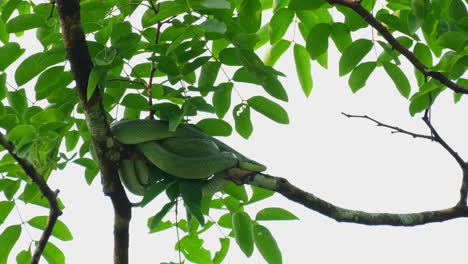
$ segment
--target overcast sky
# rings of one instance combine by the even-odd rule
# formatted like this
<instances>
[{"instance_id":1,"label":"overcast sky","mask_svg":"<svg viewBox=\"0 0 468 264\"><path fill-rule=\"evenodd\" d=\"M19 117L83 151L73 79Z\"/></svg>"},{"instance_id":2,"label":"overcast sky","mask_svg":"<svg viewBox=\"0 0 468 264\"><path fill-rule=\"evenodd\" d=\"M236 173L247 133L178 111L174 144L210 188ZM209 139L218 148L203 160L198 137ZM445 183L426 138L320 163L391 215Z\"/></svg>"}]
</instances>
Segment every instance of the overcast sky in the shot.
<instances>
[{"instance_id":1,"label":"overcast sky","mask_svg":"<svg viewBox=\"0 0 468 264\"><path fill-rule=\"evenodd\" d=\"M253 112L254 133L248 141L235 134L222 140L246 155L267 165L269 174L284 177L297 186L342 207L377 212L413 212L451 207L457 202L462 173L455 161L436 143L392 133L387 129L380 128L365 120L347 119L340 113L367 114L381 121L420 133L428 132L419 116L409 117L408 101L399 94L389 77L378 67L363 90L353 95L347 84L348 76L339 79L337 65L339 54L334 50L329 57L329 70L323 70L317 64L313 65L314 89L309 99L305 98L297 81L292 54L288 52L278 64L278 69L284 72L288 77L281 80L288 92L290 101L282 104L287 110L291 121L290 125L281 125ZM282 251L284 263L385 263L463 263L466 259L466 246L463 239L468 235L467 220L458 220L412 228L392 227L370 227L361 225L339 223L290 201L276 194L273 198L255 204L246 208L252 217L260 209L273 206L286 208L298 216L300 221L262 222L272 231ZM111 263L113 243L112 231L113 215L110 200L102 195L99 177L88 189L81 167L70 164L67 169L54 174L50 181L51 187L60 189L60 197L67 207L60 219L68 225L75 238L69 242L62 242L52 239L64 251L68 263ZM133 210L130 255L131 263L157 263L177 260L175 228L149 235L146 222L166 201L163 196L145 208ZM437 101L432 111L432 122L442 135L464 158L468 153L466 115L468 108L464 97L460 104L454 105L451 92L445 92ZM231 249L224 263L265 263L256 250L251 258L246 258L232 239ZM219 248L218 238L228 234L228 230L219 230L214 226L206 237L205 245L215 251ZM244 99L261 92L261 87L235 84ZM20 215L26 220L38 214L37 210L18 202ZM405 64L405 71L414 85L413 68ZM13 212L7 223L14 224L20 222L18 214ZM21 245L26 247L30 240L26 232L23 232ZM40 233L32 228L28 228L30 235L38 239ZM376 56L372 51L366 60L375 60ZM371 31L367 29L363 34L370 38ZM30 82L25 88L33 89ZM46 210L40 210L40 214L47 214ZM412 85L413 93L418 86ZM233 95L233 100L240 100Z\"/></svg>"}]
</instances>

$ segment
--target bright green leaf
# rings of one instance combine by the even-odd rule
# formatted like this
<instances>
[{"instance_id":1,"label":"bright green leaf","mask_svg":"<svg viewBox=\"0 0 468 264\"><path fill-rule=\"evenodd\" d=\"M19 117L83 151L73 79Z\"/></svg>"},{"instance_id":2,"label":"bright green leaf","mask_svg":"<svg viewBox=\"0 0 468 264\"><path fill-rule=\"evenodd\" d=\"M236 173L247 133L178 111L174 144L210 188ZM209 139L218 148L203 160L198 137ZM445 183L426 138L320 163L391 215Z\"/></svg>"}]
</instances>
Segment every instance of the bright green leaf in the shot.
<instances>
[{"instance_id":1,"label":"bright green leaf","mask_svg":"<svg viewBox=\"0 0 468 264\"><path fill-rule=\"evenodd\" d=\"M352 43L352 40L350 32L348 25L347 25L343 23L333 23L331 29L330 36L334 42L337 48L340 52L343 52L347 46Z\"/></svg>"},{"instance_id":2,"label":"bright green leaf","mask_svg":"<svg viewBox=\"0 0 468 264\"><path fill-rule=\"evenodd\" d=\"M401 69L401 68L394 64L387 62L383 62L383 66L385 70L391 78L392 79L401 95L402 95L406 98L408 98L411 90L411 87L409 82L406 76Z\"/></svg>"},{"instance_id":3,"label":"bright green leaf","mask_svg":"<svg viewBox=\"0 0 468 264\"><path fill-rule=\"evenodd\" d=\"M287 112L278 104L264 97L260 96L254 96L247 100L248 105L252 108L258 112L275 121L282 124L288 124L289 122L289 118Z\"/></svg>"},{"instance_id":4,"label":"bright green leaf","mask_svg":"<svg viewBox=\"0 0 468 264\"><path fill-rule=\"evenodd\" d=\"M221 246L220 250L216 252L214 257L213 260L213 264L221 264L227 254L229 250L230 244L230 239L228 238L219 238Z\"/></svg>"},{"instance_id":5,"label":"bright green leaf","mask_svg":"<svg viewBox=\"0 0 468 264\"><path fill-rule=\"evenodd\" d=\"M2 225L14 207L14 202L10 201L0 201L0 225Z\"/></svg>"},{"instance_id":6,"label":"bright green leaf","mask_svg":"<svg viewBox=\"0 0 468 264\"><path fill-rule=\"evenodd\" d=\"M28 105L26 94L24 89L19 89L15 91L8 92L7 96L10 106L21 116L24 112L27 109Z\"/></svg>"},{"instance_id":7,"label":"bright green leaf","mask_svg":"<svg viewBox=\"0 0 468 264\"><path fill-rule=\"evenodd\" d=\"M291 10L287 8L283 8L276 11L273 15L273 16L270 21L269 26L270 43L273 45L280 41L286 32L294 18L294 12Z\"/></svg>"},{"instance_id":8,"label":"bright green leaf","mask_svg":"<svg viewBox=\"0 0 468 264\"><path fill-rule=\"evenodd\" d=\"M65 52L63 48L58 48L43 52L37 53L30 56L23 61L21 63L16 69L15 74L15 80L17 84L21 86L29 81L50 66L56 64L65 60Z\"/></svg>"},{"instance_id":9,"label":"bright green leaf","mask_svg":"<svg viewBox=\"0 0 468 264\"><path fill-rule=\"evenodd\" d=\"M339 62L339 75L341 76L345 75L353 70L358 64L367 54L371 49L373 45L372 41L367 39L358 39L352 43L344 50Z\"/></svg>"},{"instance_id":10,"label":"bright green leaf","mask_svg":"<svg viewBox=\"0 0 468 264\"><path fill-rule=\"evenodd\" d=\"M59 220L58 219L54 226L52 233L53 236L63 241L68 241L73 239L73 237L70 231L66 225L61 221ZM48 216L36 216L28 221L28 224L33 227L43 230L44 230L48 222Z\"/></svg>"},{"instance_id":11,"label":"bright green leaf","mask_svg":"<svg viewBox=\"0 0 468 264\"><path fill-rule=\"evenodd\" d=\"M268 49L265 55L264 61L265 65L272 66L274 66L280 57L286 52L292 42L285 40L281 39L281 40L272 46Z\"/></svg>"},{"instance_id":12,"label":"bright green leaf","mask_svg":"<svg viewBox=\"0 0 468 264\"><path fill-rule=\"evenodd\" d=\"M7 264L8 262L8 257L14 245L15 245L19 238L22 230L21 225L14 225L7 227L0 235L0 264Z\"/></svg>"},{"instance_id":13,"label":"bright green leaf","mask_svg":"<svg viewBox=\"0 0 468 264\"><path fill-rule=\"evenodd\" d=\"M60 264L65 264L65 256L61 250L51 242L47 242L46 247L44 248L43 257L49 262L47 263Z\"/></svg>"},{"instance_id":14,"label":"bright green leaf","mask_svg":"<svg viewBox=\"0 0 468 264\"><path fill-rule=\"evenodd\" d=\"M4 99L7 95L8 89L6 85L6 81L7 77L6 73L2 73L1 75L0 73L0 101Z\"/></svg>"},{"instance_id":15,"label":"bright green leaf","mask_svg":"<svg viewBox=\"0 0 468 264\"><path fill-rule=\"evenodd\" d=\"M313 86L313 81L311 73L311 65L308 51L303 46L299 44L294 44L294 57L296 68L297 75L303 91L308 98L312 90Z\"/></svg>"},{"instance_id":16,"label":"bright green leaf","mask_svg":"<svg viewBox=\"0 0 468 264\"><path fill-rule=\"evenodd\" d=\"M349 79L348 83L353 93L357 92L359 90L364 87L369 77L377 66L376 62L364 62L359 65L353 70Z\"/></svg>"},{"instance_id":17,"label":"bright green leaf","mask_svg":"<svg viewBox=\"0 0 468 264\"><path fill-rule=\"evenodd\" d=\"M23 250L17 254L16 259L17 264L29 264L31 262L32 256L31 251L29 250Z\"/></svg>"},{"instance_id":18,"label":"bright green leaf","mask_svg":"<svg viewBox=\"0 0 468 264\"><path fill-rule=\"evenodd\" d=\"M149 107L148 101L147 101L145 97L139 94L126 94L121 103L124 106L135 109L135 110L144 111L148 109Z\"/></svg>"},{"instance_id":19,"label":"bright green leaf","mask_svg":"<svg viewBox=\"0 0 468 264\"><path fill-rule=\"evenodd\" d=\"M156 228L161 222L161 221L172 208L175 204L177 202L173 201L170 201L170 202L163 206L159 212L149 219L148 220L148 226L151 230Z\"/></svg>"}]
</instances>

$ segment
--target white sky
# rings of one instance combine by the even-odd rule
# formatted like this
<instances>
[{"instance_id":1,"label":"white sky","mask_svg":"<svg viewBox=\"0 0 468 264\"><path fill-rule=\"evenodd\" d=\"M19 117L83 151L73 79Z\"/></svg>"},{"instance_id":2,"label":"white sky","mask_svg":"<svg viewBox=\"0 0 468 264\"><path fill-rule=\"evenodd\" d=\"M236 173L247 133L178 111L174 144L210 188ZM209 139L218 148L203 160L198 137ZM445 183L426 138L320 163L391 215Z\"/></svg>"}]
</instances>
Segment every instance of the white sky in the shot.
<instances>
[{"instance_id":1,"label":"white sky","mask_svg":"<svg viewBox=\"0 0 468 264\"><path fill-rule=\"evenodd\" d=\"M400 96L389 77L379 67L362 90L353 96L347 84L348 76L339 79L337 65L339 54L332 52L329 60L330 70L323 70L315 63L313 67L314 89L309 99L305 99L297 80L291 51L277 65L288 77L281 80L290 97L289 103L281 104L288 110L291 125L279 125L253 112L254 133L248 141L237 135L222 139L241 152L267 165L267 173L287 178L292 183L342 207L377 212L411 212L440 209L452 206L457 202L462 173L454 160L438 144L397 134L363 120L345 118L339 113L367 114L381 121L421 133L428 133L419 116L409 117L408 101ZM300 217L300 221L263 222L272 232L282 250L284 263L383 263L462 263L466 258L464 238L468 233L465 219L411 228L393 227L370 227L361 225L338 223L276 194L273 198L255 204L246 208L252 217L260 209L273 206L286 208ZM60 219L68 225L75 237L73 241L63 242L51 238L64 251L68 263L111 263L113 243L112 231L113 217L110 200L102 194L99 179L95 180L91 188L87 187L81 167L70 164L66 170L58 172L50 181L51 187L60 189L60 197L67 207ZM131 228L130 263L157 263L177 260L177 253L174 249L176 238L175 229L147 235L146 219L155 213L165 201L162 197L146 208L134 210ZM453 105L451 92L447 92L438 99L432 111L434 125L445 139L462 155L468 155L468 143L464 137L468 131L468 126L463 123L468 107L463 98L461 103ZM232 239L231 249L224 263L265 263L256 250L251 258L246 258ZM219 248L218 238L223 235L214 227L206 238L205 245L215 251ZM238 89L245 99L258 93L262 88L239 84ZM38 214L38 210L18 204L21 215L26 220ZM12 213L7 223L16 225L20 221L16 211ZM30 242L24 231L21 238L23 248ZM406 65L405 70L413 84L412 68ZM29 232L37 239L41 233L29 227ZM365 36L370 37L370 29L366 29ZM368 59L376 59L372 51ZM45 215L47 211L39 210Z\"/></svg>"}]
</instances>

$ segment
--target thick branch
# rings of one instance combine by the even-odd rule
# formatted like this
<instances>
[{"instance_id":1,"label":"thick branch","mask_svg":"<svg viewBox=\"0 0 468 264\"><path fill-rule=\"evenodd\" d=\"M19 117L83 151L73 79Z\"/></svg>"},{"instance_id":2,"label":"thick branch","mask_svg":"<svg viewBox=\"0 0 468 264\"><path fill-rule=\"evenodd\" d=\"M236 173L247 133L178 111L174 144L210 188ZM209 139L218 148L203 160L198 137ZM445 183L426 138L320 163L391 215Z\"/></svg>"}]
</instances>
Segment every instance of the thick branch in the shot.
<instances>
[{"instance_id":1,"label":"thick branch","mask_svg":"<svg viewBox=\"0 0 468 264\"><path fill-rule=\"evenodd\" d=\"M457 84L449 79L441 73L435 71L431 71L409 50L399 43L397 39L392 35L386 27L382 24L368 11L360 4L360 1L348 0L325 0L331 4L336 4L345 6L351 9L359 15L382 35L385 40L395 49L397 50L404 56L421 72L426 76L429 76L437 80L447 87L454 91L459 93L468 94L468 88L462 86Z\"/></svg>"},{"instance_id":2,"label":"thick branch","mask_svg":"<svg viewBox=\"0 0 468 264\"><path fill-rule=\"evenodd\" d=\"M441 222L458 218L468 217L468 207L457 206L441 210L399 214L397 213L373 213L362 211L342 208L326 201L293 185L283 178L257 173L244 177L242 181L243 183L260 187L279 193L287 198L319 213L329 217L339 222L345 222L369 225L411 226L423 225L428 223ZM232 175L228 173L229 177L239 180L239 175Z\"/></svg>"},{"instance_id":3,"label":"thick branch","mask_svg":"<svg viewBox=\"0 0 468 264\"><path fill-rule=\"evenodd\" d=\"M43 176L38 173L34 167L29 161L18 156L15 151L15 146L10 142L7 139L1 132L0 134L0 143L17 162L21 167L29 178L37 185L41 193L47 200L49 204L49 215L46 227L45 227L40 239L36 245L36 247L30 263L35 264L39 263L41 257L44 249L52 233L52 231L58 218L62 213L58 206L57 197L58 191L53 191L48 185L45 180Z\"/></svg>"},{"instance_id":4,"label":"thick branch","mask_svg":"<svg viewBox=\"0 0 468 264\"><path fill-rule=\"evenodd\" d=\"M114 221L114 263L119 264L124 264L128 263L129 230L129 224L131 217L131 205L118 176L117 165L119 158L119 144L113 139L102 103L102 92L98 87L88 102L87 97L87 87L89 75L93 66L80 19L80 4L79 0L57 0L56 3L59 16L64 43L66 49L67 55L76 84L76 88L79 95L93 143L101 172L101 179L103 186L104 193L111 198L114 209L115 218Z\"/></svg>"}]
</instances>

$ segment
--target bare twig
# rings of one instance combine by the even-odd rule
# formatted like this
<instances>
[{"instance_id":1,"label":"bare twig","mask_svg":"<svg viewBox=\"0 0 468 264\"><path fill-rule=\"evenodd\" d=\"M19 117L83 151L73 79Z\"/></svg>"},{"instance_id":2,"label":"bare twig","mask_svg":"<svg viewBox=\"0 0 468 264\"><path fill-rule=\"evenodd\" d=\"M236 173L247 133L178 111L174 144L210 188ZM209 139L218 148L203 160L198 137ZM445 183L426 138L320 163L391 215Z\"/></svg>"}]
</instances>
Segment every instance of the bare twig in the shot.
<instances>
[{"instance_id":1,"label":"bare twig","mask_svg":"<svg viewBox=\"0 0 468 264\"><path fill-rule=\"evenodd\" d=\"M409 50L402 45L398 41L383 24L378 21L374 16L361 5L360 1L352 0L325 0L329 3L333 5L334 4L345 6L351 9L359 15L382 35L384 39L388 41L388 42L393 48L397 50L404 56L421 72L426 76L429 76L437 80L450 89L456 92L464 94L468 94L468 88L457 84L445 76L440 72L432 71L425 65Z\"/></svg>"},{"instance_id":2,"label":"bare twig","mask_svg":"<svg viewBox=\"0 0 468 264\"><path fill-rule=\"evenodd\" d=\"M26 159L24 159L18 156L15 151L15 146L10 142L7 139L1 132L0 134L0 143L16 161L21 167L29 178L37 185L41 193L47 200L49 204L49 215L48 219L47 224L36 246L35 250L30 263L33 264L39 263L41 257L44 249L51 235L58 218L62 213L58 205L57 197L59 190L54 191L49 187L45 180L43 176L38 173L32 163L31 163Z\"/></svg>"},{"instance_id":3,"label":"bare twig","mask_svg":"<svg viewBox=\"0 0 468 264\"><path fill-rule=\"evenodd\" d=\"M375 123L377 126L382 127L388 128L392 130L391 133L396 134L396 133L405 134L413 137L414 138L421 138L431 140L435 140L432 136L428 135L420 134L408 131L395 126L389 125L376 120L366 115L355 115L349 114L342 112L343 115L349 118L357 118L366 119L371 121Z\"/></svg>"}]
</instances>

